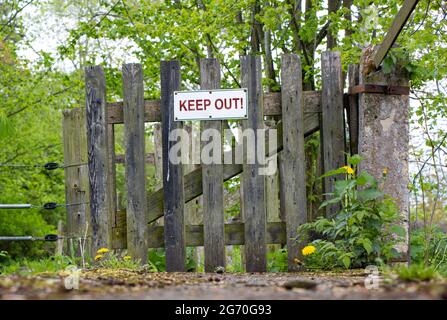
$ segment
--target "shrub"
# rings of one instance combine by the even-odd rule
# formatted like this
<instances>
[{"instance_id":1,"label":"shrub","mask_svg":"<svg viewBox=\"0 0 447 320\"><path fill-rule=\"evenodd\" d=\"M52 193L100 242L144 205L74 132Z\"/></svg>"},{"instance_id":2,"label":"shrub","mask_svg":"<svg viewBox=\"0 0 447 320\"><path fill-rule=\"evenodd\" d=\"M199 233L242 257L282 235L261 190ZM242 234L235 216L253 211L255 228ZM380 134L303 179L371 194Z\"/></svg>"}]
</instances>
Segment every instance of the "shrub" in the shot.
<instances>
[{"instance_id":1,"label":"shrub","mask_svg":"<svg viewBox=\"0 0 447 320\"><path fill-rule=\"evenodd\" d=\"M320 209L332 204L341 203L341 209L335 216L326 218L320 217L314 222L304 224L299 227L297 241L306 241L311 235L315 239L309 243L317 249L311 253L303 252L305 267L310 268L330 269L335 268L353 268L364 267L369 264L376 263L385 263L399 255L395 247L405 234L405 230L397 224L399 217L398 211L391 198L380 191L376 179L365 171L357 174L357 166L362 159L357 155L348 158L349 165L326 173L321 178L332 176L344 175L345 179L337 180L334 185L334 192L330 194L331 198L321 204Z\"/></svg>"}]
</instances>

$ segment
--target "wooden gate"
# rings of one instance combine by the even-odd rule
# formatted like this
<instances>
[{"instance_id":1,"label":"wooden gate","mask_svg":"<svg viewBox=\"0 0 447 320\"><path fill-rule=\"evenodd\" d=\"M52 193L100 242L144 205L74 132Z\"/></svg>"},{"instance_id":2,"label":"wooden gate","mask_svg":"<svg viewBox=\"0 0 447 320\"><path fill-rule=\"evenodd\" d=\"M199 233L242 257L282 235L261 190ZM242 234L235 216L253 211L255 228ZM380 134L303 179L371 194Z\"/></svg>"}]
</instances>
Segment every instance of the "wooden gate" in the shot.
<instances>
[{"instance_id":1,"label":"wooden gate","mask_svg":"<svg viewBox=\"0 0 447 320\"><path fill-rule=\"evenodd\" d=\"M225 266L225 245L244 245L246 272L266 272L266 244L282 244L288 247L288 271L298 271L301 245L295 241L298 226L307 221L304 138L320 129L322 142L321 153L324 171L338 168L344 164L345 141L343 111L343 87L340 53L325 51L322 55L322 91L302 91L301 58L293 54L283 55L281 65L281 93L263 93L261 61L260 56L245 56L241 58L242 87L248 89L248 120L240 120L243 128L263 129L266 116L279 116L277 149L272 152L279 154L279 193L282 222L267 222L266 215L267 198L265 181L266 176L259 174L260 162L248 163L245 158L243 164L204 164L185 174L183 165L167 162L169 150L175 142L168 140L171 130L182 127L182 123L173 120L173 92L181 88L180 67L178 61L161 61L161 100L144 100L143 73L140 64L127 64L123 66L123 102L106 102L106 90L104 72L100 66L86 68L86 108L69 110L64 113L64 134L66 163L77 160L84 151L79 149L86 148L88 157L88 183L79 183L86 180L87 172L74 168L66 168L66 185L67 203L78 202L80 192L89 198L89 205L83 210L68 207L69 235L84 233L87 221L93 250L103 247L118 249L127 248L130 255L146 262L148 248L166 247L166 271L186 271L186 246L204 246L205 258L205 271L212 271L219 266ZM145 122L161 122L162 136L163 186L154 192L146 192L145 162L153 165L160 157L160 153L145 155ZM223 182L234 177L241 173L243 222L224 223ZM220 66L216 59L202 59L200 63L201 89L215 89L220 87ZM127 194L127 207L124 211L117 208L116 181L116 165L119 161L125 163ZM203 225L185 225L185 204L201 195L203 199ZM114 127L124 123L125 155L115 155ZM229 124L225 121L201 121L202 130L212 128L222 132ZM87 137L75 131L81 127L85 112ZM329 177L324 184L326 193L331 191L332 181ZM164 225L153 223L164 216ZM335 206L327 210L336 210Z\"/></svg>"}]
</instances>

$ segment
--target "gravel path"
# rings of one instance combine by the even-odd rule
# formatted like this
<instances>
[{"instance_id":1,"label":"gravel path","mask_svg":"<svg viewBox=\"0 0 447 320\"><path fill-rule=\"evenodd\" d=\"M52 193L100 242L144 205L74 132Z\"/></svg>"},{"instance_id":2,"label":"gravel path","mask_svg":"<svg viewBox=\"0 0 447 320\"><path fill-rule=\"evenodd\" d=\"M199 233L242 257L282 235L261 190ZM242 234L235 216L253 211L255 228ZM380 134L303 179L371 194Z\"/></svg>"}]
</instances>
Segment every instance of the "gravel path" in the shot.
<instances>
[{"instance_id":1,"label":"gravel path","mask_svg":"<svg viewBox=\"0 0 447 320\"><path fill-rule=\"evenodd\" d=\"M221 299L267 299L271 300L276 299L284 300L291 299L447 299L447 282L438 280L430 282L408 283L399 281L395 279L381 279L378 283L378 289L365 289L365 274L361 271L355 271L347 273L277 273L253 274L245 273L233 274L229 273L221 274L189 273L151 273L126 270L117 270L97 269L83 271L80 277L79 289L67 290L63 284L67 273L53 274L42 274L35 276L0 276L0 299L163 299L196 299L200 300Z\"/></svg>"}]
</instances>

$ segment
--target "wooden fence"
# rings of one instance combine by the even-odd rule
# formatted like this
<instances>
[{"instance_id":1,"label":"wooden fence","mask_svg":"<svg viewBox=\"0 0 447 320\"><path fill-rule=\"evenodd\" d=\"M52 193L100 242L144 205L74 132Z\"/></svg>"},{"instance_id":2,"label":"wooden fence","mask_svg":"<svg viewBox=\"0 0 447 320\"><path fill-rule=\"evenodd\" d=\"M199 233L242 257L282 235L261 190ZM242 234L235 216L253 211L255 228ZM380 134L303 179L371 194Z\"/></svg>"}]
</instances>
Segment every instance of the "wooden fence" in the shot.
<instances>
[{"instance_id":1,"label":"wooden fence","mask_svg":"<svg viewBox=\"0 0 447 320\"><path fill-rule=\"evenodd\" d=\"M257 56L245 56L241 58L242 87L248 89L248 120L240 120L243 128L262 129L267 116L282 116L278 124L278 140L275 152L279 153L279 192L282 221L268 222L266 216L266 177L259 174L260 162L237 164L202 164L185 175L182 164L174 164L167 160L169 151L174 142L168 140L170 130L184 126L173 118L173 92L181 88L180 67L178 61L161 61L161 100L144 100L143 73L140 64L127 64L122 67L123 87L123 102L107 102L104 72L100 66L86 68L86 108L69 110L64 113L64 138L66 163L88 161L88 171L80 167L66 167L67 204L89 200L89 205L84 208L68 208L68 235L82 235L88 226L93 250L103 247L128 250L130 255L146 261L148 248L166 247L166 271L186 271L186 246L204 246L205 271L212 271L219 266L225 266L225 245L244 245L246 272L265 272L267 244L284 244L288 250L288 269L295 272L299 267L295 260L300 258L300 244L295 241L298 226L307 221L304 138L320 129L322 166L325 171L342 166L345 162L345 140L342 72L340 53L324 52L321 57L322 91L303 91L300 57L293 54L283 55L281 65L281 92L263 93L262 82L261 58ZM146 185L145 163L158 166L160 153L145 154L145 122L161 122L162 154L163 163L162 188L148 193ZM225 223L223 182L240 174L241 178L243 218L241 222ZM200 63L201 89L220 89L220 66L216 59L202 59ZM202 194L203 199L203 225L185 225L185 204L195 199ZM116 163L124 163L127 192L127 208L120 211L117 205ZM125 155L115 155L115 126L124 124ZM229 125L224 121L201 121L202 130L212 128L221 131ZM329 178L324 182L325 192L331 191L333 181ZM164 216L163 226L154 222Z\"/></svg>"}]
</instances>

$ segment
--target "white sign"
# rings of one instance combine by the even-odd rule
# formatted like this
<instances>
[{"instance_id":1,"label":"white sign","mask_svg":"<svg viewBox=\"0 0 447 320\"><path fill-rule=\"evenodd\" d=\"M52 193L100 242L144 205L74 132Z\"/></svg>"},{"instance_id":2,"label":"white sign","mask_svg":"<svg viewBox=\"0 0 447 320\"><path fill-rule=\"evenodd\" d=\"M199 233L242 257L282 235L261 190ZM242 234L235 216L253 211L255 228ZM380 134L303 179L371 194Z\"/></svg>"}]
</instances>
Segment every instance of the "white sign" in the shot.
<instances>
[{"instance_id":1,"label":"white sign","mask_svg":"<svg viewBox=\"0 0 447 320\"><path fill-rule=\"evenodd\" d=\"M211 120L234 119L247 119L247 89L221 89L217 90L182 91L174 91L174 117L176 121L189 120Z\"/></svg>"}]
</instances>

